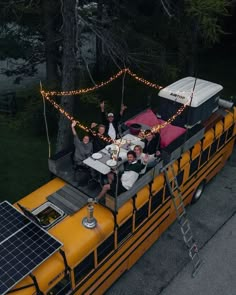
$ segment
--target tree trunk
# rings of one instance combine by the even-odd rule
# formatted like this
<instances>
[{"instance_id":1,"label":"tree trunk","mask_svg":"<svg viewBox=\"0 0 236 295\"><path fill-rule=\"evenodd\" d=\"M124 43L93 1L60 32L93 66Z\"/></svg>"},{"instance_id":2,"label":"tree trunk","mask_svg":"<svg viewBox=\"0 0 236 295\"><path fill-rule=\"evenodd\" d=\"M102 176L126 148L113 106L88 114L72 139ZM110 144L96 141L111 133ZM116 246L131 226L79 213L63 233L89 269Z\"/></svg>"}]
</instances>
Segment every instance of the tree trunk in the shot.
<instances>
[{"instance_id":1,"label":"tree trunk","mask_svg":"<svg viewBox=\"0 0 236 295\"><path fill-rule=\"evenodd\" d=\"M53 0L49 1L47 0L43 0L42 3L42 10L44 22L44 27L47 29L43 31L45 38L45 46L46 68L46 75L47 85L46 85L48 89L55 89L59 84L58 64L58 47L56 39L57 39L57 23L55 19L55 10L59 9L58 4L57 6L57 1Z\"/></svg>"},{"instance_id":2,"label":"tree trunk","mask_svg":"<svg viewBox=\"0 0 236 295\"><path fill-rule=\"evenodd\" d=\"M75 10L76 0L64 0L62 9L63 19L63 26L62 30L63 40L62 68L62 91L66 91L75 89L76 82L76 68L75 45L76 27ZM72 144L72 134L70 126L71 122L64 116L60 115L58 130L56 150L57 152L61 150L66 149ZM62 108L71 114L73 114L74 100L74 96L63 96L61 99L61 104Z\"/></svg>"}]
</instances>

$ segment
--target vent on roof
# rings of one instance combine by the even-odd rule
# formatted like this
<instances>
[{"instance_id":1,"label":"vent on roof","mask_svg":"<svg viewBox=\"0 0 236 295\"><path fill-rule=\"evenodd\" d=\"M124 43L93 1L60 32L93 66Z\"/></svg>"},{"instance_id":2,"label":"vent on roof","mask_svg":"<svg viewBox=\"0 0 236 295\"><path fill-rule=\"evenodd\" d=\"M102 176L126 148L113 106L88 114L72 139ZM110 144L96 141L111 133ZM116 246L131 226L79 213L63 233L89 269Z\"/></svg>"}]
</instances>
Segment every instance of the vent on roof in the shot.
<instances>
[{"instance_id":1,"label":"vent on roof","mask_svg":"<svg viewBox=\"0 0 236 295\"><path fill-rule=\"evenodd\" d=\"M46 229L50 227L56 223L64 217L65 213L60 209L56 206L50 202L49 202L44 203L44 204L32 211L32 214L37 217L38 220L41 226Z\"/></svg>"}]
</instances>

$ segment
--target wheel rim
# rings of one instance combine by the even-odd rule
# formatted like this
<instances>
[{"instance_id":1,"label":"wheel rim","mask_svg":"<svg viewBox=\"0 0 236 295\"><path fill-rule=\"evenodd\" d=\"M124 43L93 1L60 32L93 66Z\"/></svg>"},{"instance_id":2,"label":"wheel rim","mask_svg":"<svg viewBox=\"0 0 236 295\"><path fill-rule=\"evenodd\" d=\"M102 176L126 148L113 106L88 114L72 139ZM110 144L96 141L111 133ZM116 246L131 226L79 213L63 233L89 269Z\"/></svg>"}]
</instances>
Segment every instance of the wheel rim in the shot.
<instances>
[{"instance_id":1,"label":"wheel rim","mask_svg":"<svg viewBox=\"0 0 236 295\"><path fill-rule=\"evenodd\" d=\"M203 191L204 185L202 182L197 189L195 195L195 199L199 199L201 196Z\"/></svg>"}]
</instances>

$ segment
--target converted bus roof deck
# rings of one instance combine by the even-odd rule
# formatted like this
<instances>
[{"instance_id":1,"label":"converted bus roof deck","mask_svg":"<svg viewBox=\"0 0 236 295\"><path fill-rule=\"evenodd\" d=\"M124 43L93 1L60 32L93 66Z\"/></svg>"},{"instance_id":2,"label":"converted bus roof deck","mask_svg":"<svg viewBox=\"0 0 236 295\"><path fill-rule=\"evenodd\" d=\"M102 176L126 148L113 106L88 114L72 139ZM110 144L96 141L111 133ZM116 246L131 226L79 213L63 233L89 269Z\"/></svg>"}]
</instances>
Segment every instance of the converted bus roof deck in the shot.
<instances>
[{"instance_id":1,"label":"converted bus roof deck","mask_svg":"<svg viewBox=\"0 0 236 295\"><path fill-rule=\"evenodd\" d=\"M176 138L168 145L163 148L162 151L161 161L153 168L140 177L133 187L128 191L120 195L116 200L116 204L109 209L116 211L128 200L132 197L143 187L148 184L160 173L164 166L180 157L182 153L192 147L195 143L203 138L205 128L201 123L192 129L176 137L175 131L177 127L173 125L173 129L167 129L173 132ZM64 180L73 186L74 190L78 190L78 194L81 198L81 207L75 206L76 209L67 208L74 205L72 204L66 204L70 198L70 197L64 200L63 193L58 193L48 197L50 201L66 212L70 214L75 210L79 210L86 202L86 198L96 197L101 189L101 186L97 184L89 184L81 186L78 186L74 179L72 165L71 152L65 151L54 157L49 160L49 168L52 173ZM130 121L126 122L134 122L136 117L139 119L135 122L139 122L140 114L139 114ZM143 112L146 116L146 111L150 121L150 109ZM148 123L151 129L150 122L145 122L146 127Z\"/></svg>"}]
</instances>

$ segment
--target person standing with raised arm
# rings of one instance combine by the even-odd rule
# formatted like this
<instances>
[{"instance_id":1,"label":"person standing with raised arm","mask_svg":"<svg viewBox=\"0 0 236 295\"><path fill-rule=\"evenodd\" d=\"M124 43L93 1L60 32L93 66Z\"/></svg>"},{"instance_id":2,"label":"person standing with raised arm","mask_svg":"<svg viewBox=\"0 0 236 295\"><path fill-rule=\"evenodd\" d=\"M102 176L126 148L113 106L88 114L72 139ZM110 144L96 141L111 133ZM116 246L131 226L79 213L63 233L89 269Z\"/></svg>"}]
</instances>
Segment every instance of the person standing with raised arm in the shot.
<instances>
[{"instance_id":1,"label":"person standing with raised arm","mask_svg":"<svg viewBox=\"0 0 236 295\"><path fill-rule=\"evenodd\" d=\"M121 109L119 115L115 117L113 113L108 113L106 117L105 110L105 104L103 100L100 104L101 113L102 117L102 122L105 126L106 128L105 133L109 135L110 137L110 138L114 139L118 138L119 134L118 127L119 123L124 112L127 108L128 107L122 104Z\"/></svg>"}]
</instances>

